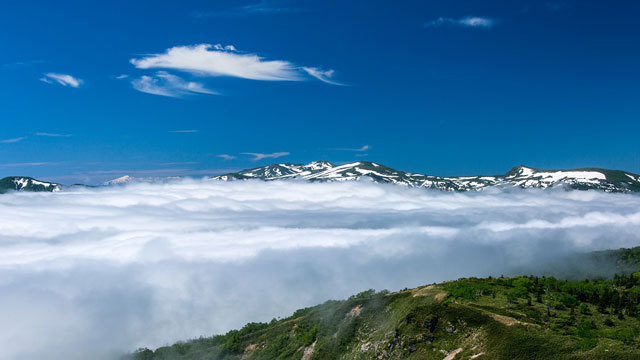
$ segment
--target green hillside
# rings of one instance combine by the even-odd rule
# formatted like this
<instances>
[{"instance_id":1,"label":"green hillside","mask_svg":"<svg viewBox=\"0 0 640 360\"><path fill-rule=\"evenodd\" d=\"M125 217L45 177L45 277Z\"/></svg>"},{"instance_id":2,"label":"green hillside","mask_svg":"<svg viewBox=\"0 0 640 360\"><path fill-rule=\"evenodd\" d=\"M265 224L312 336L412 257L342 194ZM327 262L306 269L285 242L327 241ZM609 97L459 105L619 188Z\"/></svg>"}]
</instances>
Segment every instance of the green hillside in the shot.
<instances>
[{"instance_id":1,"label":"green hillside","mask_svg":"<svg viewBox=\"0 0 640 360\"><path fill-rule=\"evenodd\" d=\"M420 287L395 293L366 291L343 301L328 301L321 305L299 310L288 318L268 323L251 323L222 335L182 342L155 350L141 349L126 357L133 359L410 359L640 359L640 273L636 272L607 279L572 281L560 280L553 277L471 278ZM610 260L625 270L638 269L640 248L593 253L589 256Z\"/></svg>"}]
</instances>

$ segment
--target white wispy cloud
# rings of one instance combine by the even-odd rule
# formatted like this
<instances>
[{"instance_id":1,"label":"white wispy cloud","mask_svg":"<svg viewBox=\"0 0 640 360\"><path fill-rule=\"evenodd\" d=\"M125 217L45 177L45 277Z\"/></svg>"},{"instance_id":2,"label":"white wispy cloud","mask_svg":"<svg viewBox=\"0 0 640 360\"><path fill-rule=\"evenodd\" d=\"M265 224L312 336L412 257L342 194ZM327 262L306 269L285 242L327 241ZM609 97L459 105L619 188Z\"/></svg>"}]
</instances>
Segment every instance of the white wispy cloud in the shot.
<instances>
[{"instance_id":1,"label":"white wispy cloud","mask_svg":"<svg viewBox=\"0 0 640 360\"><path fill-rule=\"evenodd\" d=\"M25 162L23 163L10 163L0 164L0 166L5 167L24 167L37 166L41 166L54 165L59 163L43 162Z\"/></svg>"},{"instance_id":2,"label":"white wispy cloud","mask_svg":"<svg viewBox=\"0 0 640 360\"><path fill-rule=\"evenodd\" d=\"M46 83L52 84L57 83L63 86L69 86L74 88L78 88L83 82L83 80L68 74L54 73L46 73L40 80Z\"/></svg>"},{"instance_id":3,"label":"white wispy cloud","mask_svg":"<svg viewBox=\"0 0 640 360\"><path fill-rule=\"evenodd\" d=\"M183 162L170 162L160 163L160 165L167 166L186 165L194 165L199 164L199 162L193 161L187 161Z\"/></svg>"},{"instance_id":4,"label":"white wispy cloud","mask_svg":"<svg viewBox=\"0 0 640 360\"><path fill-rule=\"evenodd\" d=\"M119 80L128 78L130 76L127 74L122 74L114 77L116 78L114 79L118 79Z\"/></svg>"},{"instance_id":5,"label":"white wispy cloud","mask_svg":"<svg viewBox=\"0 0 640 360\"><path fill-rule=\"evenodd\" d=\"M290 153L288 152L276 152L268 154L260 153L244 152L243 155L249 155L254 157L252 160L256 161L261 160L267 158L277 158L290 155Z\"/></svg>"},{"instance_id":6,"label":"white wispy cloud","mask_svg":"<svg viewBox=\"0 0 640 360\"><path fill-rule=\"evenodd\" d=\"M37 136L50 137L70 137L73 135L71 134L64 134L54 133L42 132L38 132L33 134Z\"/></svg>"},{"instance_id":7,"label":"white wispy cloud","mask_svg":"<svg viewBox=\"0 0 640 360\"><path fill-rule=\"evenodd\" d=\"M0 208L7 209L0 218L0 294L0 338L14 340L1 342L1 359L108 359L141 346L155 347L186 339L228 331L251 321L269 321L272 317L289 316L296 309L347 296L370 288L395 290L467 276L513 275L520 266L536 264L536 274L545 271L541 264L568 253L635 246L640 232L640 197L633 195L570 191L529 191L450 193L358 182L323 183L186 180L151 184L140 183L110 188L76 188L57 193L20 193L0 195Z\"/></svg>"},{"instance_id":8,"label":"white wispy cloud","mask_svg":"<svg viewBox=\"0 0 640 360\"><path fill-rule=\"evenodd\" d=\"M471 16L460 18L461 19L449 18L441 17L435 20L425 23L425 27L437 27L447 25L460 26L464 27L479 28L490 28L495 25L495 20L485 17Z\"/></svg>"},{"instance_id":9,"label":"white wispy cloud","mask_svg":"<svg viewBox=\"0 0 640 360\"><path fill-rule=\"evenodd\" d=\"M237 52L238 50L232 45L228 45L224 46L220 44L217 44L213 45L214 50L223 51Z\"/></svg>"},{"instance_id":10,"label":"white wispy cloud","mask_svg":"<svg viewBox=\"0 0 640 360\"><path fill-rule=\"evenodd\" d=\"M30 60L26 61L19 61L7 63L0 64L0 67L9 68L15 68L31 66L33 65L46 63L46 61L40 60Z\"/></svg>"},{"instance_id":11,"label":"white wispy cloud","mask_svg":"<svg viewBox=\"0 0 640 360\"><path fill-rule=\"evenodd\" d=\"M253 14L269 14L286 13L299 12L304 11L300 8L288 7L278 6L267 1L260 1L260 2L243 6L240 10L246 13Z\"/></svg>"},{"instance_id":12,"label":"white wispy cloud","mask_svg":"<svg viewBox=\"0 0 640 360\"><path fill-rule=\"evenodd\" d=\"M231 160L236 158L237 157L232 155L226 154L220 154L216 156L219 157L225 160Z\"/></svg>"},{"instance_id":13,"label":"white wispy cloud","mask_svg":"<svg viewBox=\"0 0 640 360\"><path fill-rule=\"evenodd\" d=\"M334 70L325 70L315 67L301 67L289 61L283 60L267 60L256 54L239 52L234 45L208 44L200 44L191 46L176 46L168 49L165 53L149 55L139 58L129 60L137 69L171 69L190 73L197 76L222 76L265 81L302 81L311 77L332 85L344 85L333 79Z\"/></svg>"},{"instance_id":14,"label":"white wispy cloud","mask_svg":"<svg viewBox=\"0 0 640 360\"><path fill-rule=\"evenodd\" d=\"M368 145L363 145L362 147L358 148L332 148L332 150L346 151L363 152L364 152L370 149L371 147Z\"/></svg>"},{"instance_id":15,"label":"white wispy cloud","mask_svg":"<svg viewBox=\"0 0 640 360\"><path fill-rule=\"evenodd\" d=\"M200 132L200 130L194 129L182 129L178 130L174 130L168 131L171 133L196 133Z\"/></svg>"},{"instance_id":16,"label":"white wispy cloud","mask_svg":"<svg viewBox=\"0 0 640 360\"><path fill-rule=\"evenodd\" d=\"M146 69L159 68L172 69L211 76L228 76L254 80L287 81L298 81L302 79L295 65L288 61L276 60L265 60L255 54L242 54L235 51L227 50L220 45L201 44L192 46L180 46L172 47L162 54L154 54L142 58L130 60L133 65L140 69Z\"/></svg>"},{"instance_id":17,"label":"white wispy cloud","mask_svg":"<svg viewBox=\"0 0 640 360\"><path fill-rule=\"evenodd\" d=\"M15 137L17 138L12 138L0 140L0 143L16 143L21 141L25 139L27 137Z\"/></svg>"},{"instance_id":18,"label":"white wispy cloud","mask_svg":"<svg viewBox=\"0 0 640 360\"><path fill-rule=\"evenodd\" d=\"M177 98L192 94L202 94L215 95L219 93L208 89L202 84L197 82L187 81L175 75L163 71L159 71L153 76L144 75L131 81L133 88L139 91L150 94Z\"/></svg>"},{"instance_id":19,"label":"white wispy cloud","mask_svg":"<svg viewBox=\"0 0 640 360\"><path fill-rule=\"evenodd\" d=\"M345 85L332 79L335 74L335 71L331 69L327 70L323 70L318 68L312 67L301 67L305 72L311 76L323 82L334 85L343 86Z\"/></svg>"},{"instance_id":20,"label":"white wispy cloud","mask_svg":"<svg viewBox=\"0 0 640 360\"><path fill-rule=\"evenodd\" d=\"M300 12L305 11L301 8L288 6L284 6L278 3L274 3L273 1L267 1L264 0L242 6L218 11L194 11L191 15L196 18L206 18L220 16L237 16L260 15L267 15Z\"/></svg>"}]
</instances>

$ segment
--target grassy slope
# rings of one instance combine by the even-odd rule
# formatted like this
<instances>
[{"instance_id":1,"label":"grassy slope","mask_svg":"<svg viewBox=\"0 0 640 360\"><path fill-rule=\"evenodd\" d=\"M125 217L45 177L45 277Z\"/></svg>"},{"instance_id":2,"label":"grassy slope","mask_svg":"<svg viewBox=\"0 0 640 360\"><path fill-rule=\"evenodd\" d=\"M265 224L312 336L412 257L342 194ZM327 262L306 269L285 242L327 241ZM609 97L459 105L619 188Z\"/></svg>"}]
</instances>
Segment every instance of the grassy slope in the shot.
<instances>
[{"instance_id":1,"label":"grassy slope","mask_svg":"<svg viewBox=\"0 0 640 360\"><path fill-rule=\"evenodd\" d=\"M269 323L252 323L223 335L182 342L153 351L143 348L130 356L134 359L395 359L442 359L460 348L454 359L516 359L640 359L640 273L631 275L608 280L580 281L562 281L549 277L527 277L484 279L465 279L393 293L368 291L342 301L329 301L321 305L296 311L291 317ZM640 248L593 255L610 257L627 269L634 263L637 267Z\"/></svg>"}]
</instances>

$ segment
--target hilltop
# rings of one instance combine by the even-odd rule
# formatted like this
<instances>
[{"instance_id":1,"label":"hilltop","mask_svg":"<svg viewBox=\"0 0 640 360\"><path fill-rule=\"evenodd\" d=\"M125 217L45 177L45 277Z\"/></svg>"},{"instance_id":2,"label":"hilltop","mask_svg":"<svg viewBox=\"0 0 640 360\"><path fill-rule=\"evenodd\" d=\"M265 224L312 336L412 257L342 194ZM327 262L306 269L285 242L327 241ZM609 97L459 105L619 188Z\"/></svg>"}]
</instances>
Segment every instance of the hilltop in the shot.
<instances>
[{"instance_id":1,"label":"hilltop","mask_svg":"<svg viewBox=\"0 0 640 360\"><path fill-rule=\"evenodd\" d=\"M9 191L17 191L40 192L56 192L61 190L61 186L58 184L44 181L40 181L30 177L13 176L11 177L7 177L0 179L0 194L5 193Z\"/></svg>"},{"instance_id":2,"label":"hilltop","mask_svg":"<svg viewBox=\"0 0 640 360\"><path fill-rule=\"evenodd\" d=\"M479 279L469 278L394 292L368 290L341 301L328 301L321 305L298 310L287 318L264 323L249 323L239 330L233 330L225 334L182 342L154 350L140 349L126 358L134 360L179 359L443 359L640 359L640 273L627 273L613 278L576 281L559 280L553 277L522 276ZM594 253L599 259L609 258L622 269L640 269L640 248Z\"/></svg>"}]
</instances>

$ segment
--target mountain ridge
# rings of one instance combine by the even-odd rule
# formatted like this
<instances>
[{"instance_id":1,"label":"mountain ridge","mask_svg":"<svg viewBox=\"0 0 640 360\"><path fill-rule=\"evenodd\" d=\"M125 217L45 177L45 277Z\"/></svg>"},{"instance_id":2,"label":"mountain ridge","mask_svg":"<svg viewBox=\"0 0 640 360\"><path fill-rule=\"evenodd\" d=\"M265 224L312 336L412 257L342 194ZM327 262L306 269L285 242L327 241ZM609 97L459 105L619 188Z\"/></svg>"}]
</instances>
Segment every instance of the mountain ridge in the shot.
<instances>
[{"instance_id":1,"label":"mountain ridge","mask_svg":"<svg viewBox=\"0 0 640 360\"><path fill-rule=\"evenodd\" d=\"M256 179L270 181L275 180L294 179L312 181L346 181L367 178L380 183L391 183L413 187L430 188L448 191L463 191L480 190L491 187L547 188L560 186L572 189L584 190L595 189L610 192L640 192L640 175L624 171L597 168L559 169L539 169L523 165L516 166L503 175L442 176L438 176L400 171L375 162L361 161L337 165L327 161L315 161L307 164L295 164L287 163L273 164L215 176L211 179L226 181Z\"/></svg>"},{"instance_id":2,"label":"mountain ridge","mask_svg":"<svg viewBox=\"0 0 640 360\"><path fill-rule=\"evenodd\" d=\"M504 174L492 175L440 176L400 171L375 162L365 161L337 164L322 160L303 164L285 163L273 164L210 177L207 179L224 181L247 180L254 179L267 181L280 180L297 180L315 182L351 181L368 180L378 183L390 183L410 187L435 189L445 191L476 191L492 188L554 188L559 187L580 190L601 190L607 192L640 192L640 175L624 171L590 167L571 169L540 169L520 164ZM10 176L0 179L0 194L12 191L53 192L63 190L68 187L54 182L41 181L27 176ZM139 178L126 175L105 182L100 186L115 186L138 182L154 182L171 180L179 177L155 178ZM87 185L74 184L81 187Z\"/></svg>"},{"instance_id":3,"label":"mountain ridge","mask_svg":"<svg viewBox=\"0 0 640 360\"><path fill-rule=\"evenodd\" d=\"M640 290L640 260L640 247L631 248L578 254L576 264L584 264L583 271L597 264L597 269L615 267L614 274L600 274L589 280L581 280L585 274L579 270L574 274L575 280L536 275L507 277L463 278L393 292L365 290L344 300L328 300L321 304L297 310L287 317L266 323L250 322L243 327L223 334L182 341L155 349L141 348L125 356L122 360L182 360L215 359L225 360L256 359L423 359L446 360L583 359L640 359L640 299L636 295Z\"/></svg>"},{"instance_id":4,"label":"mountain ridge","mask_svg":"<svg viewBox=\"0 0 640 360\"><path fill-rule=\"evenodd\" d=\"M0 179L0 194L2 194L11 191L45 192L56 192L61 190L62 188L60 184L38 180L31 177L23 176L11 176Z\"/></svg>"}]
</instances>

